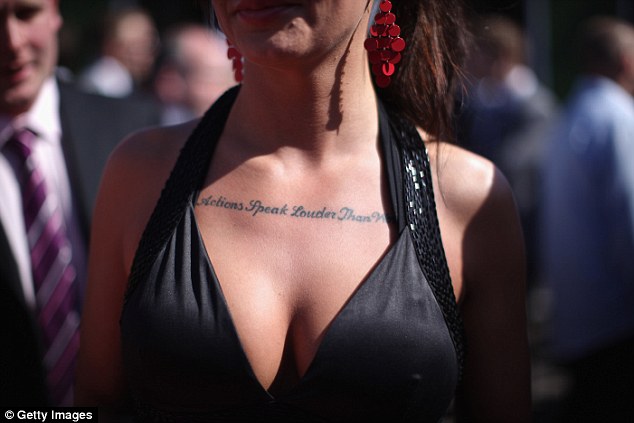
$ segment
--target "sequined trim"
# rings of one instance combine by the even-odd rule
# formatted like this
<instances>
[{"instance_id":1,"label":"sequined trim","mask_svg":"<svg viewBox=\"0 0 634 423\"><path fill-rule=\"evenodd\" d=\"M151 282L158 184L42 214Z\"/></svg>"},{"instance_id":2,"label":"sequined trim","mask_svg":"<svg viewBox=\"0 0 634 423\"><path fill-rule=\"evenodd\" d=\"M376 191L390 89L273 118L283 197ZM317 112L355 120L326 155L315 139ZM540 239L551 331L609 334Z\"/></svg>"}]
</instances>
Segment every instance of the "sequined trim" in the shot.
<instances>
[{"instance_id":1,"label":"sequined trim","mask_svg":"<svg viewBox=\"0 0 634 423\"><path fill-rule=\"evenodd\" d=\"M404 175L406 216L419 262L422 269L441 309L453 340L459 367L459 381L462 376L464 360L464 332L462 319L459 312L451 280L441 237L436 208L428 152L415 127L408 123L401 121L398 126L398 138L402 151L402 159L405 171Z\"/></svg>"}]
</instances>

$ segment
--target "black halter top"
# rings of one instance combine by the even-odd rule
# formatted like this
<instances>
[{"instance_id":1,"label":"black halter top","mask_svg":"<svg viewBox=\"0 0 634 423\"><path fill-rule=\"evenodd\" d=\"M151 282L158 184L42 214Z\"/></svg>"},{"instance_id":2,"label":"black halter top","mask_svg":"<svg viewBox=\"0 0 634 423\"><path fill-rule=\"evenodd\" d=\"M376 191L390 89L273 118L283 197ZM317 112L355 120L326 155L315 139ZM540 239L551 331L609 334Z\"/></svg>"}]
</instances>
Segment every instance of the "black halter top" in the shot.
<instances>
[{"instance_id":1,"label":"black halter top","mask_svg":"<svg viewBox=\"0 0 634 423\"><path fill-rule=\"evenodd\" d=\"M462 358L461 327L439 233L427 156L420 138L412 126L393 120L381 106L380 113L382 152L399 228L399 237L331 323L307 371L297 384L284 393L272 396L257 380L242 347L196 222L194 203L237 91L233 88L212 106L185 145L143 234L132 269L121 322L124 367L139 421L166 422L216 422L245 421L262 422L439 421L449 406L459 379Z\"/></svg>"}]
</instances>

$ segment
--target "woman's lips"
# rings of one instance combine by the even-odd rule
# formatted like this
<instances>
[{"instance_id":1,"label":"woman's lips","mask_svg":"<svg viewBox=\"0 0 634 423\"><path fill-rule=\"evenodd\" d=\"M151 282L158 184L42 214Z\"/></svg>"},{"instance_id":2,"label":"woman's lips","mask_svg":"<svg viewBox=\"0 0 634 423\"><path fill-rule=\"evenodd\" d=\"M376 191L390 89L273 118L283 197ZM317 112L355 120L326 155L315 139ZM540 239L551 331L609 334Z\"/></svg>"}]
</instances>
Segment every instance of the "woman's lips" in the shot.
<instances>
[{"instance_id":1,"label":"woman's lips","mask_svg":"<svg viewBox=\"0 0 634 423\"><path fill-rule=\"evenodd\" d=\"M297 7L297 5L289 4L283 4L279 5L247 7L237 10L237 15L239 18L247 23L254 25L263 25L272 22L285 16L289 12Z\"/></svg>"}]
</instances>

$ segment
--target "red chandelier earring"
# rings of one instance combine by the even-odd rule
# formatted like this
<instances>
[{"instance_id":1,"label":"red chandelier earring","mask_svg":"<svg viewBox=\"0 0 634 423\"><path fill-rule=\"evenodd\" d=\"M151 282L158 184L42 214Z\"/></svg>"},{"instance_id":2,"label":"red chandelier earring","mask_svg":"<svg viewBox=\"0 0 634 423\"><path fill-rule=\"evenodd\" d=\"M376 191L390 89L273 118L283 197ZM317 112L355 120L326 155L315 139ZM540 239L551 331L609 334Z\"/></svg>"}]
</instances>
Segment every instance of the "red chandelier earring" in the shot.
<instances>
[{"instance_id":1,"label":"red chandelier earring","mask_svg":"<svg viewBox=\"0 0 634 423\"><path fill-rule=\"evenodd\" d=\"M375 77L376 86L384 88L390 85L392 77L396 70L396 66L402 59L401 52L406 48L406 43L404 39L400 37L401 29L396 23L396 16L391 12L392 6L392 2L388 0L381 0L379 6L379 10L374 19L374 23L370 28L370 37L365 41L364 46L368 52L368 56L372 71Z\"/></svg>"},{"instance_id":2,"label":"red chandelier earring","mask_svg":"<svg viewBox=\"0 0 634 423\"><path fill-rule=\"evenodd\" d=\"M238 51L236 47L232 45L231 41L227 39L227 43L228 47L227 55L230 60L232 60L233 69L234 73L234 77L237 83L241 83L243 79L243 65L242 54Z\"/></svg>"}]
</instances>

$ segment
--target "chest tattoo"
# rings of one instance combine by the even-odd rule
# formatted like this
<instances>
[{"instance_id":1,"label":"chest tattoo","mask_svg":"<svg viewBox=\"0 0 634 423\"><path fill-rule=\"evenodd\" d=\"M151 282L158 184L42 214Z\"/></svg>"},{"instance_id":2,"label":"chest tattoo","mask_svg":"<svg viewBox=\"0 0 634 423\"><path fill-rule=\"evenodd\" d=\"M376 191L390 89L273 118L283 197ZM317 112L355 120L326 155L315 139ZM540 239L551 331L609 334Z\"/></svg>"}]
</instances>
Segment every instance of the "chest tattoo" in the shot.
<instances>
[{"instance_id":1,"label":"chest tattoo","mask_svg":"<svg viewBox=\"0 0 634 423\"><path fill-rule=\"evenodd\" d=\"M253 199L246 201L237 201L230 199L223 195L209 195L196 201L196 207L212 207L219 208L238 213L244 213L249 215L254 218L258 216L271 215L279 218L300 219L319 220L339 222L345 222L364 223L368 224L375 223L386 223L390 224L395 222L395 216L391 214L387 214L381 211L360 211L351 206L333 207L327 206L311 207L301 204L268 204L258 199Z\"/></svg>"}]
</instances>

